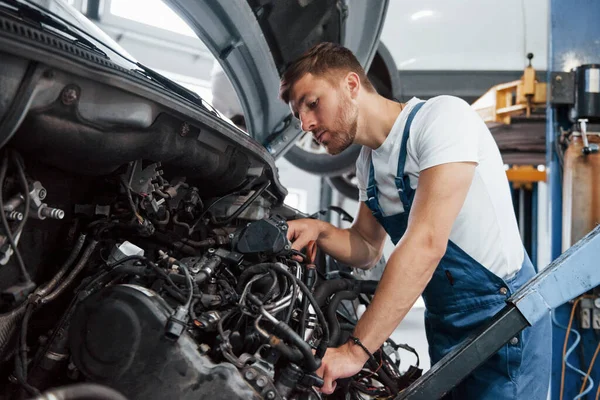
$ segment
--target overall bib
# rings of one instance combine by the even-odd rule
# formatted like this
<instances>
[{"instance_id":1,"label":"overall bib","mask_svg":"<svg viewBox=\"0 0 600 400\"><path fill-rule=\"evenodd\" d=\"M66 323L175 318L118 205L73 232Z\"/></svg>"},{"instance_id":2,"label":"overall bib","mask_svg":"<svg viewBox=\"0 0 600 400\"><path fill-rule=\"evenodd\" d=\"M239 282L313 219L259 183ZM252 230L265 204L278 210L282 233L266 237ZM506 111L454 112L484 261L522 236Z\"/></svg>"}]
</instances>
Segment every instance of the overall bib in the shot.
<instances>
[{"instance_id":1,"label":"overall bib","mask_svg":"<svg viewBox=\"0 0 600 400\"><path fill-rule=\"evenodd\" d=\"M452 242L448 241L447 249L422 295L426 306L425 325L431 363L433 365L503 308L507 299L526 282L534 276L535 272L526 252L521 269L510 279L505 281L487 269ZM470 375L446 397L454 400L479 399L509 399L546 400L551 370L551 334L550 315L525 329ZM394 244L398 243L406 229L415 191L411 188L408 175L404 174L410 127L415 115L424 103L420 102L411 111L404 128L395 183L405 212L396 215L384 216L378 200L378 194L372 160L370 167L366 204L391 238Z\"/></svg>"}]
</instances>

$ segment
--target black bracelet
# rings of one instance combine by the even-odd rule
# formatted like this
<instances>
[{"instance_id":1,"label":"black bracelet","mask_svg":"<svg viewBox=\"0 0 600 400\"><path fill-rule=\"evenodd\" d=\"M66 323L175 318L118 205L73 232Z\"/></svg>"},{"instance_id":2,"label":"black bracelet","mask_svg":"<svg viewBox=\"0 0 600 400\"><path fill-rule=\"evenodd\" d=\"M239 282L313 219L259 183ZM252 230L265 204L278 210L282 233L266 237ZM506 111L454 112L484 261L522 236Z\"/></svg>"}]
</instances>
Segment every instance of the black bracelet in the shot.
<instances>
[{"instance_id":1,"label":"black bracelet","mask_svg":"<svg viewBox=\"0 0 600 400\"><path fill-rule=\"evenodd\" d=\"M361 347L366 354L368 354L369 358L373 360L375 360L375 358L371 352L367 349L357 337L351 335L350 334L349 339L353 341L353 343Z\"/></svg>"}]
</instances>

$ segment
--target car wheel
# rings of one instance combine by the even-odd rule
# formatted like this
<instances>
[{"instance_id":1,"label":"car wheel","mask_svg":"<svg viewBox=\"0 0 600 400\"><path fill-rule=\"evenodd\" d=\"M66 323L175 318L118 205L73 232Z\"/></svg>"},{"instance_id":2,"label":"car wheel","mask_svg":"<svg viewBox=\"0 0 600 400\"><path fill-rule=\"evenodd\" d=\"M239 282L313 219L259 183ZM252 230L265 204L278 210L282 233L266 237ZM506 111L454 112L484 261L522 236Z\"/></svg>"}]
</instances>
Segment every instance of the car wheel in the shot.
<instances>
[{"instance_id":1,"label":"car wheel","mask_svg":"<svg viewBox=\"0 0 600 400\"><path fill-rule=\"evenodd\" d=\"M333 156L327 153L324 147L314 140L310 132L304 132L288 152L284 156L291 164L307 172L318 175L331 177L336 176L350 172L354 169L357 158L361 150L361 146L357 145L353 145L338 155ZM369 73L368 76L376 90L385 97L391 98L391 92L379 78Z\"/></svg>"},{"instance_id":2,"label":"car wheel","mask_svg":"<svg viewBox=\"0 0 600 400\"><path fill-rule=\"evenodd\" d=\"M336 190L341 194L346 197L350 199L355 201L359 201L359 190L357 184L357 180L354 168L352 171L338 176L328 177L326 179L329 185Z\"/></svg>"}]
</instances>

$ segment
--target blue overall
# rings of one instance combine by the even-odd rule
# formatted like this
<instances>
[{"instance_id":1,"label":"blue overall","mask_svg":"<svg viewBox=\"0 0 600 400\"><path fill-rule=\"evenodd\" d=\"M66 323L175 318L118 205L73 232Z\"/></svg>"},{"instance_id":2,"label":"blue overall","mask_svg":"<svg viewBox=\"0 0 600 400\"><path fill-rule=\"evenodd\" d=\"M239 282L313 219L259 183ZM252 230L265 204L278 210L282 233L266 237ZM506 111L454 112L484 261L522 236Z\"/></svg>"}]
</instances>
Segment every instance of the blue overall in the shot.
<instances>
[{"instance_id":1,"label":"blue overall","mask_svg":"<svg viewBox=\"0 0 600 400\"><path fill-rule=\"evenodd\" d=\"M481 326L505 306L508 297L536 274L526 252L521 269L512 278L505 281L484 267L451 241L448 241L447 249L423 293L426 308L425 325L430 357L432 365L437 362L470 334ZM471 374L446 397L453 399L507 399L546 400L551 369L551 333L550 316L527 328L505 345L493 356ZM404 209L400 214L384 216L379 203L373 165L371 160L366 204L396 245L407 228L408 218L415 192L410 185L409 178L404 172L410 127L415 115L424 103L420 102L411 111L404 128L395 183Z\"/></svg>"}]
</instances>

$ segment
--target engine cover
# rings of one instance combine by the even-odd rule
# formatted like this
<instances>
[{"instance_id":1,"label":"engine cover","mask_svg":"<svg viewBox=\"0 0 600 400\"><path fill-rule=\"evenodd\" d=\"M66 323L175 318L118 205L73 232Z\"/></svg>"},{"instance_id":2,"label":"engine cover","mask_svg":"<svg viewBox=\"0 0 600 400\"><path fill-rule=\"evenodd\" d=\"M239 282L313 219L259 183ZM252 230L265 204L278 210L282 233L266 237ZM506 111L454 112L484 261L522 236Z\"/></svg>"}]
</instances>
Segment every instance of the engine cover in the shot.
<instances>
[{"instance_id":1,"label":"engine cover","mask_svg":"<svg viewBox=\"0 0 600 400\"><path fill-rule=\"evenodd\" d=\"M165 337L165 326L172 309L155 293L142 287L133 285L119 285L107 288L85 299L77 308L73 316L69 332L70 347L74 363L81 372L91 381L105 384L119 391L130 399L198 399L202 398L219 399L250 399L259 398L258 394L245 382L234 365L224 363L216 364L197 351L197 345L185 331L176 342Z\"/></svg>"}]
</instances>

